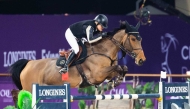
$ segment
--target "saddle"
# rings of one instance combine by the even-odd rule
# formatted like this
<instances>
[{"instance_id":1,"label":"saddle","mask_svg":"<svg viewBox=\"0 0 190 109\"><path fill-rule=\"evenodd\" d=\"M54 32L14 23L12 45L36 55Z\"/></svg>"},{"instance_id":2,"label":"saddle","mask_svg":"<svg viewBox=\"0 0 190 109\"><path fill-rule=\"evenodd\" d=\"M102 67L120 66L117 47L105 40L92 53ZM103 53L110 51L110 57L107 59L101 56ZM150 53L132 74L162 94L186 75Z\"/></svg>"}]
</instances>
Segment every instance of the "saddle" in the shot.
<instances>
[{"instance_id":1,"label":"saddle","mask_svg":"<svg viewBox=\"0 0 190 109\"><path fill-rule=\"evenodd\" d=\"M83 80L79 87L82 88L86 86L90 86L91 85L88 81L86 76L81 65L81 63L83 63L87 57L87 50L86 45L83 44L82 41L80 41L78 42L79 46L79 52L74 60L70 63L69 62L69 67L74 66L76 65L77 69ZM67 50L69 51L60 51L60 57L58 58L56 63L57 67L59 67L63 68L65 64L67 59L68 59L68 57L71 52L71 50Z\"/></svg>"},{"instance_id":2,"label":"saddle","mask_svg":"<svg viewBox=\"0 0 190 109\"><path fill-rule=\"evenodd\" d=\"M76 56L74 60L68 64L70 65L68 66L72 66L83 63L84 62L86 58L84 57L87 57L87 51L86 47L82 42L78 42L79 46L79 51ZM66 50L68 51L61 51L59 52L60 56L57 60L56 64L57 66L58 67L62 67L60 68L64 67L65 64L67 59L68 59L69 54L70 56L71 50Z\"/></svg>"}]
</instances>

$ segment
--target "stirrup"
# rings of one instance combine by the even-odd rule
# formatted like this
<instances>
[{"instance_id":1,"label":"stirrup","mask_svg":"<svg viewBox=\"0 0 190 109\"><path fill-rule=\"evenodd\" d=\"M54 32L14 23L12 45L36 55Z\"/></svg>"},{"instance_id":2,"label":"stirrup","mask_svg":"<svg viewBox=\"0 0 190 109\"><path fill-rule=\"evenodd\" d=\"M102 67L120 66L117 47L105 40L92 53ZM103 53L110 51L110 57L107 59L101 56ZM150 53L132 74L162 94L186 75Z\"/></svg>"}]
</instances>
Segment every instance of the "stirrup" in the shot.
<instances>
[{"instance_id":1,"label":"stirrup","mask_svg":"<svg viewBox=\"0 0 190 109\"><path fill-rule=\"evenodd\" d=\"M63 68L58 72L61 74L68 72L68 67L64 68Z\"/></svg>"}]
</instances>

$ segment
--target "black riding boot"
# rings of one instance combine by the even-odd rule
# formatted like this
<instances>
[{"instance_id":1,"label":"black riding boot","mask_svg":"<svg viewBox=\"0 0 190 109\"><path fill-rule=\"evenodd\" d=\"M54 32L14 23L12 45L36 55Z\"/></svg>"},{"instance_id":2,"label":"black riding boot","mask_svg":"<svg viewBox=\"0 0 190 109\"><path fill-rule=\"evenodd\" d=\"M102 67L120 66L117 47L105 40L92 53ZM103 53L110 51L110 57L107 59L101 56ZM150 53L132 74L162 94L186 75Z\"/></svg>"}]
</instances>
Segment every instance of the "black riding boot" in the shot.
<instances>
[{"instance_id":1,"label":"black riding boot","mask_svg":"<svg viewBox=\"0 0 190 109\"><path fill-rule=\"evenodd\" d=\"M63 73L68 72L68 66L71 62L71 60L72 62L75 56L74 50L73 49L69 56L64 66L59 72L59 73Z\"/></svg>"}]
</instances>

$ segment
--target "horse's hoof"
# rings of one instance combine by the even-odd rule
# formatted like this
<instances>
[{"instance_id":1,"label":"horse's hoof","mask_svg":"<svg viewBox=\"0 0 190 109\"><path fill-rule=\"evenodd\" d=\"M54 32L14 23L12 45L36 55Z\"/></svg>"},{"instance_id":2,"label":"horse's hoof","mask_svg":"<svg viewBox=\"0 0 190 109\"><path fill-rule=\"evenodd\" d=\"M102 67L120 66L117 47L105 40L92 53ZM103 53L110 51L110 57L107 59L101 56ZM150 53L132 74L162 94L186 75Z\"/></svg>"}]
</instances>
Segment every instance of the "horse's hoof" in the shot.
<instances>
[{"instance_id":1,"label":"horse's hoof","mask_svg":"<svg viewBox=\"0 0 190 109\"><path fill-rule=\"evenodd\" d=\"M119 86L122 82L122 80L116 80L114 83L114 87L115 87Z\"/></svg>"},{"instance_id":2,"label":"horse's hoof","mask_svg":"<svg viewBox=\"0 0 190 109\"><path fill-rule=\"evenodd\" d=\"M107 84L107 89L109 90L114 88L114 82L113 81L109 81Z\"/></svg>"},{"instance_id":3,"label":"horse's hoof","mask_svg":"<svg viewBox=\"0 0 190 109\"><path fill-rule=\"evenodd\" d=\"M124 65L123 67L122 67L124 72L128 72L128 67Z\"/></svg>"},{"instance_id":4,"label":"horse's hoof","mask_svg":"<svg viewBox=\"0 0 190 109\"><path fill-rule=\"evenodd\" d=\"M118 64L116 71L122 71L123 70L121 66L119 65Z\"/></svg>"},{"instance_id":5,"label":"horse's hoof","mask_svg":"<svg viewBox=\"0 0 190 109\"><path fill-rule=\"evenodd\" d=\"M123 81L123 77L119 77L119 80Z\"/></svg>"}]
</instances>

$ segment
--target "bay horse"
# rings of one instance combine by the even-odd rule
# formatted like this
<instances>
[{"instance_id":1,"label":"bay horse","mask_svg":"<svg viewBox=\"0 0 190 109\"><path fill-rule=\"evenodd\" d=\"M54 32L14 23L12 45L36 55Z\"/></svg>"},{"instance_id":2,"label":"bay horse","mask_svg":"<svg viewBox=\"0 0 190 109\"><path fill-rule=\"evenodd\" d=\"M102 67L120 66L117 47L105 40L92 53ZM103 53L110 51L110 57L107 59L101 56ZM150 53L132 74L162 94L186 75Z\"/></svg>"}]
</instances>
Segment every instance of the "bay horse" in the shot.
<instances>
[{"instance_id":1,"label":"bay horse","mask_svg":"<svg viewBox=\"0 0 190 109\"><path fill-rule=\"evenodd\" d=\"M71 66L69 69L69 79L66 81L62 81L61 75L59 72L60 68L56 68L56 63L57 59L47 58L49 59L29 60L23 59L19 60L10 66L9 71L13 80L13 81L19 90L26 90L30 92L32 91L32 84L35 83L42 85L61 85L65 83L65 82L70 83L71 88L79 87L84 80L84 75L86 80L86 85L84 82L83 87L91 85L97 85L101 83L106 79L111 80L111 79L120 75L124 76L127 70L127 66L121 66L117 64L118 57L117 55L120 50L124 53L128 54L135 59L135 63L138 65L142 65L145 60L146 60L141 44L142 39L138 31L140 24L139 22L136 26L129 25L127 21L120 22L120 27L111 32L108 32L108 37L101 40L93 44L85 43L87 50L87 56L84 62L80 64L80 65L83 70L83 75L80 74L76 66Z\"/></svg>"}]
</instances>

